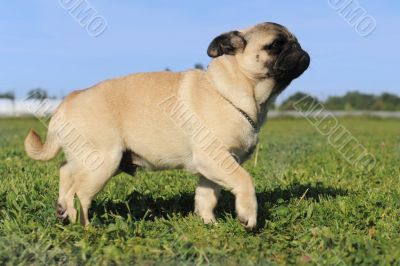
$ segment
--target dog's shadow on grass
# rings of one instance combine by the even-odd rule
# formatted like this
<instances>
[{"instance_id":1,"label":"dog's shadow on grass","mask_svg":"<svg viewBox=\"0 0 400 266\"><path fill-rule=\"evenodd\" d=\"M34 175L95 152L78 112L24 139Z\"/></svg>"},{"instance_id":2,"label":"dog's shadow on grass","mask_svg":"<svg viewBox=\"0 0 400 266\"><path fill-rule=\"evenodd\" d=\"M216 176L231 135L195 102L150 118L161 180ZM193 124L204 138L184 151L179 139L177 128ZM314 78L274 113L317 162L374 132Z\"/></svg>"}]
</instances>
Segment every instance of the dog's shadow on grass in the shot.
<instances>
[{"instance_id":1,"label":"dog's shadow on grass","mask_svg":"<svg viewBox=\"0 0 400 266\"><path fill-rule=\"evenodd\" d=\"M129 215L138 220L153 220L156 218L166 218L175 214L185 217L194 210L194 193L181 193L167 199L151 195L144 195L137 192L132 192L123 202L117 202L110 200L94 202L90 211L95 214L101 222L105 224L113 222L113 214L127 218ZM286 188L276 188L270 191L257 192L258 210L258 227L263 228L266 220L270 219L269 209L264 206L272 207L282 201L287 202L293 199L311 199L318 202L322 198L342 196L347 195L348 191L340 188L327 187L321 183L313 184L304 184L294 183ZM217 217L223 219L227 215L235 216L235 209L234 196L230 193L226 191L222 191L216 211Z\"/></svg>"}]
</instances>

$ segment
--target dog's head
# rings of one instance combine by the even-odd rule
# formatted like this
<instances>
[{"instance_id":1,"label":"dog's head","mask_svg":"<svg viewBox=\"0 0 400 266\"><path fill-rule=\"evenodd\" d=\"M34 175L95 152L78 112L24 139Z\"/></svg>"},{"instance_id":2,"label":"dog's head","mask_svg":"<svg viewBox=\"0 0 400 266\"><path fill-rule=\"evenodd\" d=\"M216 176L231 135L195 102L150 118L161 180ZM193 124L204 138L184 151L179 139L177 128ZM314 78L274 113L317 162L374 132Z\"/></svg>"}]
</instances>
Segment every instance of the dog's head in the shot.
<instances>
[{"instance_id":1,"label":"dog's head","mask_svg":"<svg viewBox=\"0 0 400 266\"><path fill-rule=\"evenodd\" d=\"M301 47L295 36L284 27L275 23L262 23L248 29L225 33L215 38L208 47L208 56L215 58L224 55L231 55L235 57L242 72L248 77L261 80L270 78L275 80L278 84L287 85L294 79L300 76L308 67L310 63L310 56Z\"/></svg>"}]
</instances>

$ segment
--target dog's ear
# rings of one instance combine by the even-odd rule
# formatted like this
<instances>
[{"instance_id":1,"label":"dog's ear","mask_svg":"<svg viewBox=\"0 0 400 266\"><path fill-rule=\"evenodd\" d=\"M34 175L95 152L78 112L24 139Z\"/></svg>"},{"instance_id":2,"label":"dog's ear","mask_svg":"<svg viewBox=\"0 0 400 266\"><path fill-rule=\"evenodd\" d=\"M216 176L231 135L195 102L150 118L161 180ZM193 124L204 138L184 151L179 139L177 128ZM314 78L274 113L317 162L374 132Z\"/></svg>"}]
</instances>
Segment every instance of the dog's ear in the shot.
<instances>
[{"instance_id":1,"label":"dog's ear","mask_svg":"<svg viewBox=\"0 0 400 266\"><path fill-rule=\"evenodd\" d=\"M215 58L225 54L228 55L233 55L237 52L239 51L243 51L246 45L246 41L243 36L239 31L230 31L232 32L225 33L215 38L211 43L208 48L207 55L213 58Z\"/></svg>"}]
</instances>

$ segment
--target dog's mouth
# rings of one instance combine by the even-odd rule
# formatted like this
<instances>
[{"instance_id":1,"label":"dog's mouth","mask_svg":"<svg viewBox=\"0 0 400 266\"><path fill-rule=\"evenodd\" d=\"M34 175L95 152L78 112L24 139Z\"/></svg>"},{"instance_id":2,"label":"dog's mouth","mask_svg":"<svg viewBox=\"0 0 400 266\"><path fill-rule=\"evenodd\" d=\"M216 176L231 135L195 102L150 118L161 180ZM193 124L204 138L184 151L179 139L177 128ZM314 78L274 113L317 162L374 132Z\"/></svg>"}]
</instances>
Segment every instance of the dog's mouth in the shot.
<instances>
[{"instance_id":1,"label":"dog's mouth","mask_svg":"<svg viewBox=\"0 0 400 266\"><path fill-rule=\"evenodd\" d=\"M310 63L310 57L308 53L301 49L291 49L282 52L276 60L272 67L271 66L269 71L268 76L276 79L277 80L292 80L297 78L309 67Z\"/></svg>"}]
</instances>

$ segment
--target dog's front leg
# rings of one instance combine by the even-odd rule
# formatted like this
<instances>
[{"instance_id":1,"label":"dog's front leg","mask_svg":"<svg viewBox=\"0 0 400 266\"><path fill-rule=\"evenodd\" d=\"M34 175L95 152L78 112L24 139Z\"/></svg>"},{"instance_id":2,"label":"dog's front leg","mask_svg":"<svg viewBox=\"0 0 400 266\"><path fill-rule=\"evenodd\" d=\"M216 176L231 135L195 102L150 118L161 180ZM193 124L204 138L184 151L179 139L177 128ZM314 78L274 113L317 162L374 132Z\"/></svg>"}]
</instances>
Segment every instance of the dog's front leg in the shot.
<instances>
[{"instance_id":1,"label":"dog's front leg","mask_svg":"<svg viewBox=\"0 0 400 266\"><path fill-rule=\"evenodd\" d=\"M252 229L256 226L257 218L257 203L254 185L251 177L234 159L229 152L221 148L214 149L199 149L194 152L194 157L193 158L195 166L198 172L211 181L231 191L236 196L236 210L238 218L247 229Z\"/></svg>"},{"instance_id":2,"label":"dog's front leg","mask_svg":"<svg viewBox=\"0 0 400 266\"><path fill-rule=\"evenodd\" d=\"M201 217L206 224L213 223L215 222L215 218L213 210L217 204L221 188L219 185L204 177L200 175L198 185L196 189L195 200L195 213Z\"/></svg>"}]
</instances>

